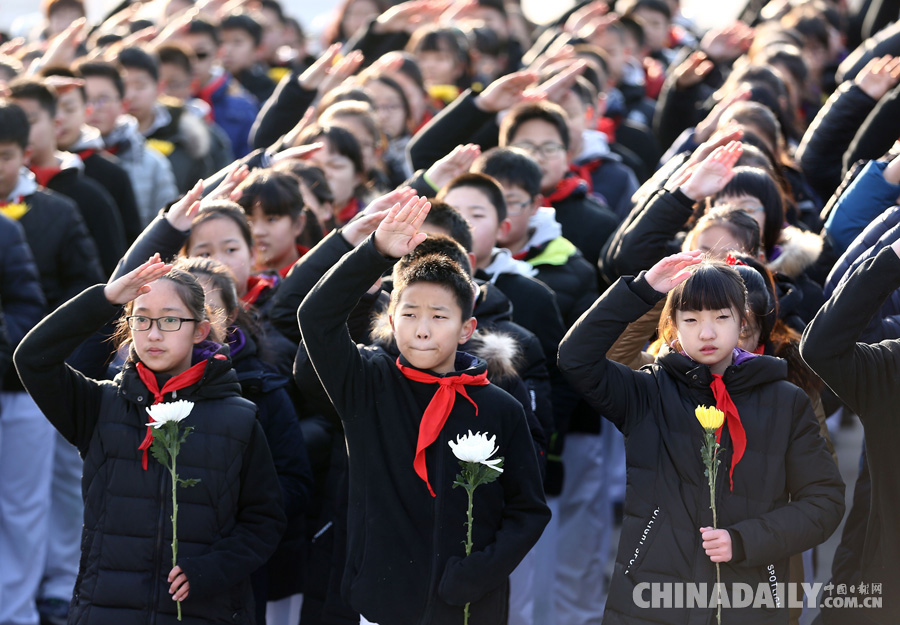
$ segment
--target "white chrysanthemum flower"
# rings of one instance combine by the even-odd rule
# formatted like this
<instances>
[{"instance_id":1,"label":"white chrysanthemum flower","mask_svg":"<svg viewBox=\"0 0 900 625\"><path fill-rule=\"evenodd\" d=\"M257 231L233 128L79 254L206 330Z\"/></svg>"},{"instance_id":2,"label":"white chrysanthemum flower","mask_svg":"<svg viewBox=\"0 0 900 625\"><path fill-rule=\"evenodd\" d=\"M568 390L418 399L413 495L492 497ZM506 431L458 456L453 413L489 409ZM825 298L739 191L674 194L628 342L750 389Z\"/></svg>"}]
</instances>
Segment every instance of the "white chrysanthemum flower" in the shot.
<instances>
[{"instance_id":1,"label":"white chrysanthemum flower","mask_svg":"<svg viewBox=\"0 0 900 625\"><path fill-rule=\"evenodd\" d=\"M502 473L503 468L496 466L502 459L489 459L499 450L495 444L496 436L488 437L487 433L480 433L473 434L470 429L467 435L458 436L456 441L447 441L456 457L463 462L480 463Z\"/></svg>"},{"instance_id":2,"label":"white chrysanthemum flower","mask_svg":"<svg viewBox=\"0 0 900 625\"><path fill-rule=\"evenodd\" d=\"M147 412L154 421L145 425L157 428L157 429L167 422L179 422L188 416L192 411L194 402L183 400L178 401L165 403L159 403L147 408Z\"/></svg>"}]
</instances>

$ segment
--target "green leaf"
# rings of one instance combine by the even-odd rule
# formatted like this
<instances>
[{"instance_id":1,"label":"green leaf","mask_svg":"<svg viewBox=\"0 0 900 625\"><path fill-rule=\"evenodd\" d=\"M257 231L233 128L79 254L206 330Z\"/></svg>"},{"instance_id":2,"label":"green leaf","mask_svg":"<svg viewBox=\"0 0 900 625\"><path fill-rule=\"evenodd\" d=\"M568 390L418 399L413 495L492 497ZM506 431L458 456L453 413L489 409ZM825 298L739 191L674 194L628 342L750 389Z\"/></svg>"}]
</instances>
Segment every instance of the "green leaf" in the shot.
<instances>
[{"instance_id":1,"label":"green leaf","mask_svg":"<svg viewBox=\"0 0 900 625\"><path fill-rule=\"evenodd\" d=\"M157 438L155 438L150 448L150 451L154 458L163 466L168 469L170 468L169 452L164 443Z\"/></svg>"},{"instance_id":2,"label":"green leaf","mask_svg":"<svg viewBox=\"0 0 900 625\"><path fill-rule=\"evenodd\" d=\"M178 481L181 486L186 487L190 487L194 486L200 482L200 479L193 479L195 478L187 479L180 479L179 477Z\"/></svg>"}]
</instances>

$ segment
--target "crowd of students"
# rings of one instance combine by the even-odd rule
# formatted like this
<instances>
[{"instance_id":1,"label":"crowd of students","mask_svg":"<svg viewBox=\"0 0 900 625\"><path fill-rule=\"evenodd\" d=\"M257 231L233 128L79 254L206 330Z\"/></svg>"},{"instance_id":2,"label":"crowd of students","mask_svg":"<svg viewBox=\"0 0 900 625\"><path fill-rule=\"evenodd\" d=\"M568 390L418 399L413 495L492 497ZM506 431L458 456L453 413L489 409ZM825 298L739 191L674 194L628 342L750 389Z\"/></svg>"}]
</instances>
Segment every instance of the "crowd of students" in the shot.
<instances>
[{"instance_id":1,"label":"crowd of students","mask_svg":"<svg viewBox=\"0 0 900 625\"><path fill-rule=\"evenodd\" d=\"M811 582L819 571L831 571L823 597L859 600L859 610L823 602L816 624L900 623L900 534L894 502L900 490L895 386L900 376L900 7L894 0L749 2L735 22L701 32L674 0L581 1L547 24L533 24L516 0L342 0L322 32L311 34L275 0L126 0L99 21L87 22L83 0L44 0L39 25L0 41L0 625L140 623L187 623L563 625L714 622L717 606L645 606L641 594L652 584L744 584L776 594L775 602L722 610L725 623L799 623L803 608L777 597L779 584ZM178 490L178 558L173 561L172 492L168 470L149 451L148 408L178 399L193 403L177 466L196 485ZM489 433L504 464L497 480L477 488L466 534L466 494L451 447L473 432ZM828 425L858 417L865 430L858 481L848 502ZM694 412L703 404L723 410L715 517L700 451L704 431ZM848 512L833 563L816 557Z\"/></svg>"}]
</instances>

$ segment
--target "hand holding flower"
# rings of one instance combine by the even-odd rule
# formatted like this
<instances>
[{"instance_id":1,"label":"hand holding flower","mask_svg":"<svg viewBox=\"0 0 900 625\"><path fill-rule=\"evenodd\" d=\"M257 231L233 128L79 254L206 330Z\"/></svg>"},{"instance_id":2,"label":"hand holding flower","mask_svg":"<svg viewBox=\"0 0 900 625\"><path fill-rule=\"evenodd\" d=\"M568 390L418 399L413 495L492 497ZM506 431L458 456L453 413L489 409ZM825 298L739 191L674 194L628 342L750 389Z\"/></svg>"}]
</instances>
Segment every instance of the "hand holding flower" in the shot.
<instances>
[{"instance_id":1,"label":"hand holding flower","mask_svg":"<svg viewBox=\"0 0 900 625\"><path fill-rule=\"evenodd\" d=\"M181 570L180 566L175 566L170 572L166 580L170 583L169 594L173 595L172 599L178 602L182 601L188 597L190 589L190 584L185 573Z\"/></svg>"},{"instance_id":2,"label":"hand holding flower","mask_svg":"<svg viewBox=\"0 0 900 625\"><path fill-rule=\"evenodd\" d=\"M729 531L724 529L716 529L709 527L702 527L700 530L703 541L702 545L706 553L714 563L726 562L730 562L733 556L731 535Z\"/></svg>"}]
</instances>

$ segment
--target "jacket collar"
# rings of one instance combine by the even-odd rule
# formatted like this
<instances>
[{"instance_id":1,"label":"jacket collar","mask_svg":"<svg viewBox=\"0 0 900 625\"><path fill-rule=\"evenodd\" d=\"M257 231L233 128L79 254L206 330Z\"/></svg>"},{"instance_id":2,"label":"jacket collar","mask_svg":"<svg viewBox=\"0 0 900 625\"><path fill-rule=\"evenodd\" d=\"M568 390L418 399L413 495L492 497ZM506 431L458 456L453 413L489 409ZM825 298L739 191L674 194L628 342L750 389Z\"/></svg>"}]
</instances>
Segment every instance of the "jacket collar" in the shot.
<instances>
[{"instance_id":1,"label":"jacket collar","mask_svg":"<svg viewBox=\"0 0 900 625\"><path fill-rule=\"evenodd\" d=\"M741 351L741 356L735 359L735 364L730 365L723 375L723 380L731 393L739 393L760 385L786 379L787 375L787 362L781 359L764 355L743 357L747 352ZM708 390L713 380L712 372L707 365L698 363L687 356L671 349L667 346L663 346L657 359L658 364L676 379L690 387Z\"/></svg>"}]
</instances>

